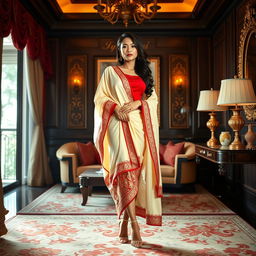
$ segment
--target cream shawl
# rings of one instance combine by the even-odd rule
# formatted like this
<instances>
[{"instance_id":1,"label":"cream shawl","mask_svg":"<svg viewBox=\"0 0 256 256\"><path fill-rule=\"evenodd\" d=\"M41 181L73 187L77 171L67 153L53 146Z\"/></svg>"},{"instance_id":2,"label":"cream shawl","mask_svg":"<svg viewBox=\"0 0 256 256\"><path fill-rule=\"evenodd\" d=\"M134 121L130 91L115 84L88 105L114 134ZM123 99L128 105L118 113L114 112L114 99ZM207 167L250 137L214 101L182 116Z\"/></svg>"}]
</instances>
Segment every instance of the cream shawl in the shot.
<instances>
[{"instance_id":1,"label":"cream shawl","mask_svg":"<svg viewBox=\"0 0 256 256\"><path fill-rule=\"evenodd\" d=\"M162 221L161 203L162 191L162 185L159 161L159 130L157 114L157 96L155 92L147 99L141 101L142 103L140 110L136 110L129 113L129 122L125 122L118 120L114 114L114 109L116 105L121 106L133 100L129 83L122 71L116 66L112 66L105 69L97 89L94 100L95 105L94 122L94 141L100 155L104 172L104 180L115 202L117 213L119 218L131 201L135 199L136 209L136 215L146 218L147 224L154 225L161 225Z\"/></svg>"}]
</instances>

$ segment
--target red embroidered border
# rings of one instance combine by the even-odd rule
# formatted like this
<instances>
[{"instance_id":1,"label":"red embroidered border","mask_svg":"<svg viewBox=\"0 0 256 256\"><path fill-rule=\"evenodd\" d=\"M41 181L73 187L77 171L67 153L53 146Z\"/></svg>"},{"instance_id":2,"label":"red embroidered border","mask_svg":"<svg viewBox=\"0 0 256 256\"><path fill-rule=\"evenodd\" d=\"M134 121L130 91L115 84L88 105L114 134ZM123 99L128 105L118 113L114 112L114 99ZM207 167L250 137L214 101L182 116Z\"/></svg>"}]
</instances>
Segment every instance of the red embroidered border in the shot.
<instances>
[{"instance_id":1,"label":"red embroidered border","mask_svg":"<svg viewBox=\"0 0 256 256\"><path fill-rule=\"evenodd\" d=\"M104 153L103 146L103 142L105 134L107 130L108 125L110 118L112 115L114 111L115 107L117 104L113 102L109 101L107 101L104 105L103 107L102 122L101 124L98 138L96 142L99 149L99 153L101 158L101 162L103 162Z\"/></svg>"},{"instance_id":2,"label":"red embroidered border","mask_svg":"<svg viewBox=\"0 0 256 256\"><path fill-rule=\"evenodd\" d=\"M148 142L150 150L150 152L153 162L155 171L155 175L157 183L156 188L156 193L158 197L162 197L162 189L160 189L159 182L160 177L159 176L160 172L159 168L158 155L157 149L154 136L153 130L150 113L149 107L147 102L145 101L141 101L142 105L141 106L141 112L144 128Z\"/></svg>"},{"instance_id":3,"label":"red embroidered border","mask_svg":"<svg viewBox=\"0 0 256 256\"><path fill-rule=\"evenodd\" d=\"M117 169L117 175L109 177L109 174L107 174L105 178L105 182L109 189L114 200L116 200L116 204L117 210L120 216L122 212L127 206L134 198L137 194L138 188L138 177L140 173L136 172L130 172L136 170L140 169L140 164L135 149L132 139L128 124L126 122L122 122L122 125L130 158L130 161L123 162L118 164ZM107 129L110 118L114 111L116 104L110 101L108 101L103 105L102 121L99 133L98 141L97 139L96 143L98 144L101 158L103 161L104 153L103 142ZM122 197L119 201L117 189L122 191L118 193L122 194ZM118 175L123 173L127 173L127 175ZM118 182L119 183L118 189L117 187ZM117 181L118 178L121 181ZM108 173L110 172L107 170ZM136 187L136 189L133 188Z\"/></svg>"},{"instance_id":4,"label":"red embroidered border","mask_svg":"<svg viewBox=\"0 0 256 256\"><path fill-rule=\"evenodd\" d=\"M125 172L130 171L134 171L141 168L139 158L137 155L135 147L133 142L131 133L127 122L121 122L124 135L126 143L127 149L129 156L129 161L122 162L118 164L117 169L116 175L110 178L111 182L114 182L114 178L115 180L117 176Z\"/></svg>"},{"instance_id":5,"label":"red embroidered border","mask_svg":"<svg viewBox=\"0 0 256 256\"><path fill-rule=\"evenodd\" d=\"M136 152L129 126L127 122L122 122L122 126L129 155L130 161L123 162L118 164L117 169L115 176L110 177L110 183L105 180L106 184L109 188L113 198L116 202L116 206L119 217L126 208L134 199L137 194L138 188L138 181L140 173L135 171L140 169L140 164L139 159ZM153 131L150 114L147 102L142 101L142 118L147 137L149 143L151 156L155 167L155 174L159 185L159 168L156 148ZM100 134L97 143L99 146L102 161L104 156L103 143L104 137L107 130L108 125L110 118L113 113L116 104L108 100L103 107L102 122L100 129ZM122 71L117 67L117 66L113 66L113 68L119 76L123 84L125 90L130 101L134 101L133 100L129 83ZM145 215L141 217L146 217L147 224L152 225L161 225L162 217L160 216ZM157 196L162 196L162 188L156 185ZM118 194L122 194L121 198L118 197ZM139 211L137 215L140 215ZM119 183L119 186L116 185ZM136 211L137 214L137 208Z\"/></svg>"},{"instance_id":6,"label":"red embroidered border","mask_svg":"<svg viewBox=\"0 0 256 256\"><path fill-rule=\"evenodd\" d=\"M141 217L146 218L146 223L149 225L157 226L161 226L162 224L162 216L160 215L150 215L146 214L146 210L143 208L136 206L136 215L140 216Z\"/></svg>"},{"instance_id":7,"label":"red embroidered border","mask_svg":"<svg viewBox=\"0 0 256 256\"><path fill-rule=\"evenodd\" d=\"M137 171L141 169L139 158L136 151L130 130L129 126L127 122L122 122L122 127L124 135L129 156L130 162L119 163L117 167L117 172L115 177L111 177L114 183L116 183L116 179L120 179L119 181L122 186L119 186L120 194L122 194L121 202L117 205L117 209L119 206L118 212L120 213L119 218L122 213L127 207L134 199L137 194L138 190L138 183L140 172ZM122 71L118 66L112 66L122 82L124 88L126 92L129 101L133 101L132 93L129 82Z\"/></svg>"},{"instance_id":8,"label":"red embroidered border","mask_svg":"<svg viewBox=\"0 0 256 256\"><path fill-rule=\"evenodd\" d=\"M112 66L113 68L120 78L123 84L123 86L126 92L129 99L129 101L133 101L132 93L131 90L129 82L122 71L121 70L118 66Z\"/></svg>"}]
</instances>

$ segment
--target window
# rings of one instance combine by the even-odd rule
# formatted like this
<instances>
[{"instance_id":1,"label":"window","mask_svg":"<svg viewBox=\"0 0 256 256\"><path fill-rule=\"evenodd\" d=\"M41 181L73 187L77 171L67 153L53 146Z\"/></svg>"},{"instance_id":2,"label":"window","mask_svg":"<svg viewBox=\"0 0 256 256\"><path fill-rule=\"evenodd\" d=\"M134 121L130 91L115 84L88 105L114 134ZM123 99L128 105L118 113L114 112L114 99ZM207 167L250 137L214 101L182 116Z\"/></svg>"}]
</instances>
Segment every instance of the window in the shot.
<instances>
[{"instance_id":1,"label":"window","mask_svg":"<svg viewBox=\"0 0 256 256\"><path fill-rule=\"evenodd\" d=\"M17 118L18 94L17 83L18 72L17 68L18 52L12 43L11 37L6 37L3 41L2 71L1 90L1 109L2 113L1 126L1 166L3 186L5 186L16 181L17 179L17 137L17 129L18 125Z\"/></svg>"}]
</instances>

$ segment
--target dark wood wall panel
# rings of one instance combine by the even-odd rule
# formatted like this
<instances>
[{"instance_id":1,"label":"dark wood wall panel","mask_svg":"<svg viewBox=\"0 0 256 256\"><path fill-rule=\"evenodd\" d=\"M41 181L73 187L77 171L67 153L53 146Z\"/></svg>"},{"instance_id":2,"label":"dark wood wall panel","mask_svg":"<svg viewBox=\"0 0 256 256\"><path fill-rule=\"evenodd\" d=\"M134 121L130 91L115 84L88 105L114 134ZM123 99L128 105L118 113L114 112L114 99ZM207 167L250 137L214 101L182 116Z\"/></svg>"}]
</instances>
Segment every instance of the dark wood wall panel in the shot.
<instances>
[{"instance_id":1,"label":"dark wood wall panel","mask_svg":"<svg viewBox=\"0 0 256 256\"><path fill-rule=\"evenodd\" d=\"M194 96L194 100L195 100L194 104L197 106L198 101L200 92L202 90L209 90L212 86L212 70L211 66L212 61L211 50L211 42L210 38L206 37L201 37L197 39L197 70L196 68L197 76L197 84ZM210 131L206 129L206 123L209 118L209 117L208 113L204 112L195 112L197 117L196 128L196 133L199 134L205 134L205 136L210 136Z\"/></svg>"},{"instance_id":2,"label":"dark wood wall panel","mask_svg":"<svg viewBox=\"0 0 256 256\"><path fill-rule=\"evenodd\" d=\"M236 58L237 54L236 45L234 42L236 38L236 28L234 25L236 21L235 20L235 12L232 12L230 16L228 16L228 17L225 24L226 30L226 52L227 56L226 67L226 74L228 78L230 78L234 77L235 74L236 76Z\"/></svg>"},{"instance_id":3,"label":"dark wood wall panel","mask_svg":"<svg viewBox=\"0 0 256 256\"><path fill-rule=\"evenodd\" d=\"M221 25L216 32L213 38L213 68L214 66L213 75L213 88L219 90L220 88L221 80L227 78L227 73L226 68L227 64L226 45L226 33L225 35L226 29L225 24L226 23L222 24Z\"/></svg>"}]
</instances>

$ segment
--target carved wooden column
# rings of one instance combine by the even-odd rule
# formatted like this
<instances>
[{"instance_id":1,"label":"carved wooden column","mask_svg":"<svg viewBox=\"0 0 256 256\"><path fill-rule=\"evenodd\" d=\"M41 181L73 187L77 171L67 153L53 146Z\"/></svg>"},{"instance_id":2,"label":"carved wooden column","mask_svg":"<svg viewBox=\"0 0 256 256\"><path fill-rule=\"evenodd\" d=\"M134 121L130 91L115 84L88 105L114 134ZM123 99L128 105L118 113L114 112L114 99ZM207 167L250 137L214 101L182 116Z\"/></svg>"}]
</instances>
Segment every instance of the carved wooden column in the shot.
<instances>
[{"instance_id":1,"label":"carved wooden column","mask_svg":"<svg viewBox=\"0 0 256 256\"><path fill-rule=\"evenodd\" d=\"M0 169L0 236L1 236L7 233L7 230L5 224L5 215L9 212L4 208L3 199L3 193L2 184L1 171L1 167ZM1 90L1 80L2 58L2 54L3 38L0 38L0 92ZM1 154L1 136L0 138L0 156ZM0 106L1 104L1 96L0 98Z\"/></svg>"}]
</instances>

